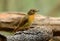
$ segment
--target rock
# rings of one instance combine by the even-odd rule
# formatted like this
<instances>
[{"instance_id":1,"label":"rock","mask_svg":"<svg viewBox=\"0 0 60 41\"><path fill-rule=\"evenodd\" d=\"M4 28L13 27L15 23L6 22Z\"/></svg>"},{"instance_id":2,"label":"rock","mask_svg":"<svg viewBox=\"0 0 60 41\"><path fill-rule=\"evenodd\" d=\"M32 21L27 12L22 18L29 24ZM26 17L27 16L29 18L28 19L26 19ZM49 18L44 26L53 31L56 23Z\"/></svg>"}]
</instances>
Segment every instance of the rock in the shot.
<instances>
[{"instance_id":1,"label":"rock","mask_svg":"<svg viewBox=\"0 0 60 41\"><path fill-rule=\"evenodd\" d=\"M3 12L5 13L0 13L0 30L3 29L3 30L6 29L7 30L8 28L10 32L11 28L13 31L17 26L16 25L21 21L19 20L25 16L25 13L17 12ZM60 17L55 17L43 16L39 14L36 14L34 22L32 24L34 25L32 27L37 25L42 26L46 26L46 25L52 29L52 30L56 31L60 31ZM7 25L8 25L8 26L7 27Z\"/></svg>"},{"instance_id":2,"label":"rock","mask_svg":"<svg viewBox=\"0 0 60 41\"><path fill-rule=\"evenodd\" d=\"M55 41L60 41L60 36L56 36L52 39Z\"/></svg>"},{"instance_id":3,"label":"rock","mask_svg":"<svg viewBox=\"0 0 60 41\"><path fill-rule=\"evenodd\" d=\"M20 19L24 17L26 15L24 13L18 12L3 12L5 13L1 13L0 16L0 30L8 30L8 28L10 32L10 30L14 30L16 27L16 23L17 25L19 21L20 23ZM8 25L8 26L7 27L7 25Z\"/></svg>"},{"instance_id":4,"label":"rock","mask_svg":"<svg viewBox=\"0 0 60 41\"><path fill-rule=\"evenodd\" d=\"M7 41L6 37L5 36L0 34L0 41Z\"/></svg>"},{"instance_id":5,"label":"rock","mask_svg":"<svg viewBox=\"0 0 60 41\"><path fill-rule=\"evenodd\" d=\"M34 28L28 29L30 30L16 32L14 36L7 36L7 41L47 41L53 37L53 34L51 29L49 28L42 27L38 26L37 26Z\"/></svg>"},{"instance_id":6,"label":"rock","mask_svg":"<svg viewBox=\"0 0 60 41\"><path fill-rule=\"evenodd\" d=\"M48 41L60 41L60 36L55 36L50 40Z\"/></svg>"}]
</instances>

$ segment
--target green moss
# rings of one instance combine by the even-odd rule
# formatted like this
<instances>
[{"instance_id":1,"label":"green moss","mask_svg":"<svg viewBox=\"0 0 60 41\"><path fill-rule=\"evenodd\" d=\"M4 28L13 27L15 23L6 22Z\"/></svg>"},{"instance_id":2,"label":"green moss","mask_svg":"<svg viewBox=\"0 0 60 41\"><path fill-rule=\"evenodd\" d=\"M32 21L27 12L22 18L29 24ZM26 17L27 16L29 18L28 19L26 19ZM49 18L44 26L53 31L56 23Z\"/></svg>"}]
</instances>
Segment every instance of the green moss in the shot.
<instances>
[{"instance_id":1,"label":"green moss","mask_svg":"<svg viewBox=\"0 0 60 41\"><path fill-rule=\"evenodd\" d=\"M12 32L4 31L0 31L0 35L1 34L5 36L10 36L15 34Z\"/></svg>"}]
</instances>

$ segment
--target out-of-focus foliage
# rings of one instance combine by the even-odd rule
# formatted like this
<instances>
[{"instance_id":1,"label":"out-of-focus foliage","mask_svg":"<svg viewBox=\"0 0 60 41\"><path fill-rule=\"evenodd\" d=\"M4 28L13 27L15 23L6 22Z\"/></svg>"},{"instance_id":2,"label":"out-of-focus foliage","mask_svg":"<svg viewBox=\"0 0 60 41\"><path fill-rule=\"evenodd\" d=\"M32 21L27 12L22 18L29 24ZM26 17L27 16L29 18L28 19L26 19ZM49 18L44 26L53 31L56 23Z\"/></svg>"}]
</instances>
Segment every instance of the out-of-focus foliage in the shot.
<instances>
[{"instance_id":1,"label":"out-of-focus foliage","mask_svg":"<svg viewBox=\"0 0 60 41\"><path fill-rule=\"evenodd\" d=\"M40 10L39 13L43 15L56 16L60 16L59 12L60 14L60 10L54 8L58 8L58 3L60 6L60 0L0 0L0 12L9 11L16 11L20 12L18 11L26 12L30 9L32 8L36 8Z\"/></svg>"}]
</instances>

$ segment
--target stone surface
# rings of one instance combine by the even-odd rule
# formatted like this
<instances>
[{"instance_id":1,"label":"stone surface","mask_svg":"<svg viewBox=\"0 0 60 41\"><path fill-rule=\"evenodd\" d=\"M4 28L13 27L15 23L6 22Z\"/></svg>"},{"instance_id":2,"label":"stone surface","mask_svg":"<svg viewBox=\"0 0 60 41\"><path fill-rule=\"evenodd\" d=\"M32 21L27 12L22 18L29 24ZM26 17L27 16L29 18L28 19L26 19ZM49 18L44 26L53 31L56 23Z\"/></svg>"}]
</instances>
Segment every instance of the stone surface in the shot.
<instances>
[{"instance_id":1,"label":"stone surface","mask_svg":"<svg viewBox=\"0 0 60 41\"><path fill-rule=\"evenodd\" d=\"M48 41L60 41L60 36L54 36L53 38Z\"/></svg>"},{"instance_id":2,"label":"stone surface","mask_svg":"<svg viewBox=\"0 0 60 41\"><path fill-rule=\"evenodd\" d=\"M16 24L18 24L20 21L19 20L21 18L25 16L25 13L21 13L21 12L5 12L0 14L0 31L2 28L3 30L6 29L6 30L8 29L11 30L12 29L12 30L16 28ZM54 30L54 31L60 31L60 17L49 17L49 16L43 16L39 14L36 14L35 19L33 25L36 26L36 24L41 26L47 26L50 27L52 30ZM7 26L7 25L9 25ZM4 29L3 28L4 28Z\"/></svg>"},{"instance_id":3,"label":"stone surface","mask_svg":"<svg viewBox=\"0 0 60 41\"><path fill-rule=\"evenodd\" d=\"M7 41L6 37L5 36L0 34L0 41Z\"/></svg>"},{"instance_id":4,"label":"stone surface","mask_svg":"<svg viewBox=\"0 0 60 41\"><path fill-rule=\"evenodd\" d=\"M32 28L26 31L22 31L16 32L14 36L9 36L7 37L7 41L46 41L53 37L53 34L51 29L49 28L42 27L38 26L35 27L37 28Z\"/></svg>"},{"instance_id":5,"label":"stone surface","mask_svg":"<svg viewBox=\"0 0 60 41\"><path fill-rule=\"evenodd\" d=\"M26 15L24 13L18 12L3 12L5 13L0 13L0 30L14 30L16 27L15 23L16 25L19 21L20 23L21 18L22 18ZM8 25L8 26L7 27L7 25Z\"/></svg>"}]
</instances>

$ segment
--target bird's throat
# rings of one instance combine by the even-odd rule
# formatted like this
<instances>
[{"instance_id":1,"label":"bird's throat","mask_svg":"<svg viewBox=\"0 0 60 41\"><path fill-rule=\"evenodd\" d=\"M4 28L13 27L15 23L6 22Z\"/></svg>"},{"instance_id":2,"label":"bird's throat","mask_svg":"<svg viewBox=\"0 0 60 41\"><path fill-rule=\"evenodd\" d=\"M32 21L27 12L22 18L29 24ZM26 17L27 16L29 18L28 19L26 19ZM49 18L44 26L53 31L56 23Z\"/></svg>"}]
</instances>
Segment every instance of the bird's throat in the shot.
<instances>
[{"instance_id":1,"label":"bird's throat","mask_svg":"<svg viewBox=\"0 0 60 41\"><path fill-rule=\"evenodd\" d=\"M34 20L35 14L27 16L29 17L29 23L32 23Z\"/></svg>"}]
</instances>

